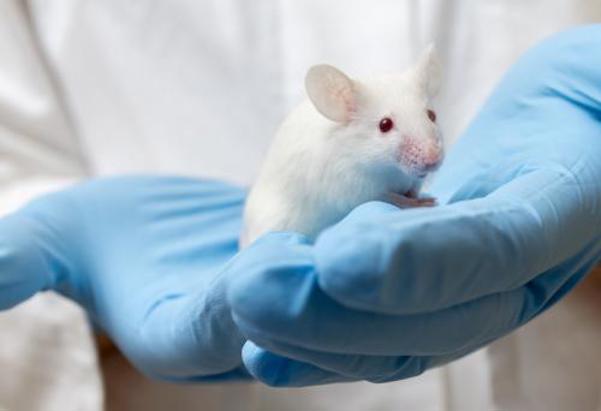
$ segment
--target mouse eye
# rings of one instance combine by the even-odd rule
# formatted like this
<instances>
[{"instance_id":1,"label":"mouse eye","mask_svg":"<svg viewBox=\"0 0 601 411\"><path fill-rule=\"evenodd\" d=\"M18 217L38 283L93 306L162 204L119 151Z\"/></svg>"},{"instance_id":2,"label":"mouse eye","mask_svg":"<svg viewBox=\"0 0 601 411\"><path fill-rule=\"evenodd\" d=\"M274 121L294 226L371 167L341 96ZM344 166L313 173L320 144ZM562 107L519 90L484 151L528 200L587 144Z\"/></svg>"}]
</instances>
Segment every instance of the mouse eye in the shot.
<instances>
[{"instance_id":1,"label":"mouse eye","mask_svg":"<svg viewBox=\"0 0 601 411\"><path fill-rule=\"evenodd\" d=\"M383 117L379 123L379 128L381 132L386 133L390 131L394 126L394 124L393 120L387 117L384 118Z\"/></svg>"},{"instance_id":2,"label":"mouse eye","mask_svg":"<svg viewBox=\"0 0 601 411\"><path fill-rule=\"evenodd\" d=\"M434 123L436 122L436 113L432 110L427 110L427 114L429 119Z\"/></svg>"}]
</instances>

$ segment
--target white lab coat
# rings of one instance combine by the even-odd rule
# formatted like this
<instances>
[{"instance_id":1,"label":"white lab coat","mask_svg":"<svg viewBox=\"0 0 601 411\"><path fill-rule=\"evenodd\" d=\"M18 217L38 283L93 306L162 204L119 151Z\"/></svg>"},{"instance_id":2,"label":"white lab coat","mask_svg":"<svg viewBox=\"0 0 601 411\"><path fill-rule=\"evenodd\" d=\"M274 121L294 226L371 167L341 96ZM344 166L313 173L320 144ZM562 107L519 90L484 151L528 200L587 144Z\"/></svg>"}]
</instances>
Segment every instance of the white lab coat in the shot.
<instances>
[{"instance_id":1,"label":"white lab coat","mask_svg":"<svg viewBox=\"0 0 601 411\"><path fill-rule=\"evenodd\" d=\"M462 1L334 0L175 0L171 1L69 0L1 0L0 5L0 209L4 214L34 196L91 176L133 172L171 173L218 178L242 184L251 183L279 120L302 98L304 70L316 62L330 62L355 75L405 68L429 41L436 40L445 68L445 81L438 103L439 119L449 144L459 135L506 68L529 46L549 34L575 24L601 20L601 4L595 0ZM598 393L601 382L598 316L593 315L597 298L570 299L520 332L449 367L432 371L412 380L381 385L361 383L297 390L275 390L257 385L176 386L149 382L118 366L107 366L111 409L161 410L176 406L181 410L376 410L601 409ZM47 292L0 316L0 410L98 410L103 408L103 391L90 329L79 307ZM588 337L575 342L568 330ZM584 359L572 358L576 348Z\"/></svg>"}]
</instances>

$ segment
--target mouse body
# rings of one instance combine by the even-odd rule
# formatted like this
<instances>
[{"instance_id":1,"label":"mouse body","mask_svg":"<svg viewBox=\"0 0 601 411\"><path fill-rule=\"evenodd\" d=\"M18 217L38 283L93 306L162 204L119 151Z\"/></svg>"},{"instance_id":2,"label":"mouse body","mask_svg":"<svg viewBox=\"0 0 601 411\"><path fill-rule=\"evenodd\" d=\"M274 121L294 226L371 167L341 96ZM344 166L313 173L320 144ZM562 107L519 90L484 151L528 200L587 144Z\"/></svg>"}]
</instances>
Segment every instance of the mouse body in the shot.
<instances>
[{"instance_id":1,"label":"mouse body","mask_svg":"<svg viewBox=\"0 0 601 411\"><path fill-rule=\"evenodd\" d=\"M402 207L433 205L433 199L421 199L418 194L422 183L427 174L437 168L443 159L443 143L431 102L439 87L440 68L433 46L429 46L422 54L415 65L404 72L354 80L334 67L327 65L315 65L308 71L305 81L308 98L290 113L279 128L245 204L243 233L239 242L243 248L268 231L295 231L303 234L312 240L324 229L339 221L358 205L373 200L390 201Z\"/></svg>"}]
</instances>

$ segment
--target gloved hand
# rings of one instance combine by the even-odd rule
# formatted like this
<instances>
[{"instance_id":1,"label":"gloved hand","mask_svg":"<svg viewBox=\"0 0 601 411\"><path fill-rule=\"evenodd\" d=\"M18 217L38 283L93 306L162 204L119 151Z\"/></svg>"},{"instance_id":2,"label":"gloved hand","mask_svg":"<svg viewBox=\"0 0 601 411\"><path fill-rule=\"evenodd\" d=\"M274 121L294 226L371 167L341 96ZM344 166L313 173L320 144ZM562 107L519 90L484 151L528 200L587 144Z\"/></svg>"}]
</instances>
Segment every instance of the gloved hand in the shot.
<instances>
[{"instance_id":1,"label":"gloved hand","mask_svg":"<svg viewBox=\"0 0 601 411\"><path fill-rule=\"evenodd\" d=\"M380 382L407 378L467 354L518 328L559 300L585 276L601 255L601 25L576 29L554 36L525 54L508 73L465 134L453 148L430 189L443 205L433 208L401 210L384 203L368 203L357 208L340 223L324 232L312 246L301 236L283 233L268 235L241 253L229 268L243 275L232 283L228 293L235 321L250 341L243 348L243 361L254 376L270 385L297 386L342 381L365 380Z\"/></svg>"},{"instance_id":2,"label":"gloved hand","mask_svg":"<svg viewBox=\"0 0 601 411\"><path fill-rule=\"evenodd\" d=\"M0 220L0 309L7 309L43 289L57 290L81 304L100 328L105 330L135 366L150 376L177 381L244 378L249 376L241 365L240 352L243 340L232 321L225 297L225 279L220 269L236 252L241 223L241 213L245 194L242 190L219 183L172 177L123 177L96 180L37 199L18 212Z\"/></svg>"}]
</instances>

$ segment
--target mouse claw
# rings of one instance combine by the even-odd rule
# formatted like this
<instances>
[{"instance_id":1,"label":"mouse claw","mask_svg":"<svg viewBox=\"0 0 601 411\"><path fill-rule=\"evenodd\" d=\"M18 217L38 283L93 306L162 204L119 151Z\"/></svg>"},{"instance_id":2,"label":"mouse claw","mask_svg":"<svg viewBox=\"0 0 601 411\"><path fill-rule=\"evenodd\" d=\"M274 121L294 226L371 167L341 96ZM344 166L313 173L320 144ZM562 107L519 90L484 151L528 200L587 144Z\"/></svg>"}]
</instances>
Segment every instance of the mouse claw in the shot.
<instances>
[{"instance_id":1,"label":"mouse claw","mask_svg":"<svg viewBox=\"0 0 601 411\"><path fill-rule=\"evenodd\" d=\"M415 198L395 193L389 193L389 198L391 203L401 208L429 207L432 207L437 205L436 199L432 197L415 197Z\"/></svg>"}]
</instances>

